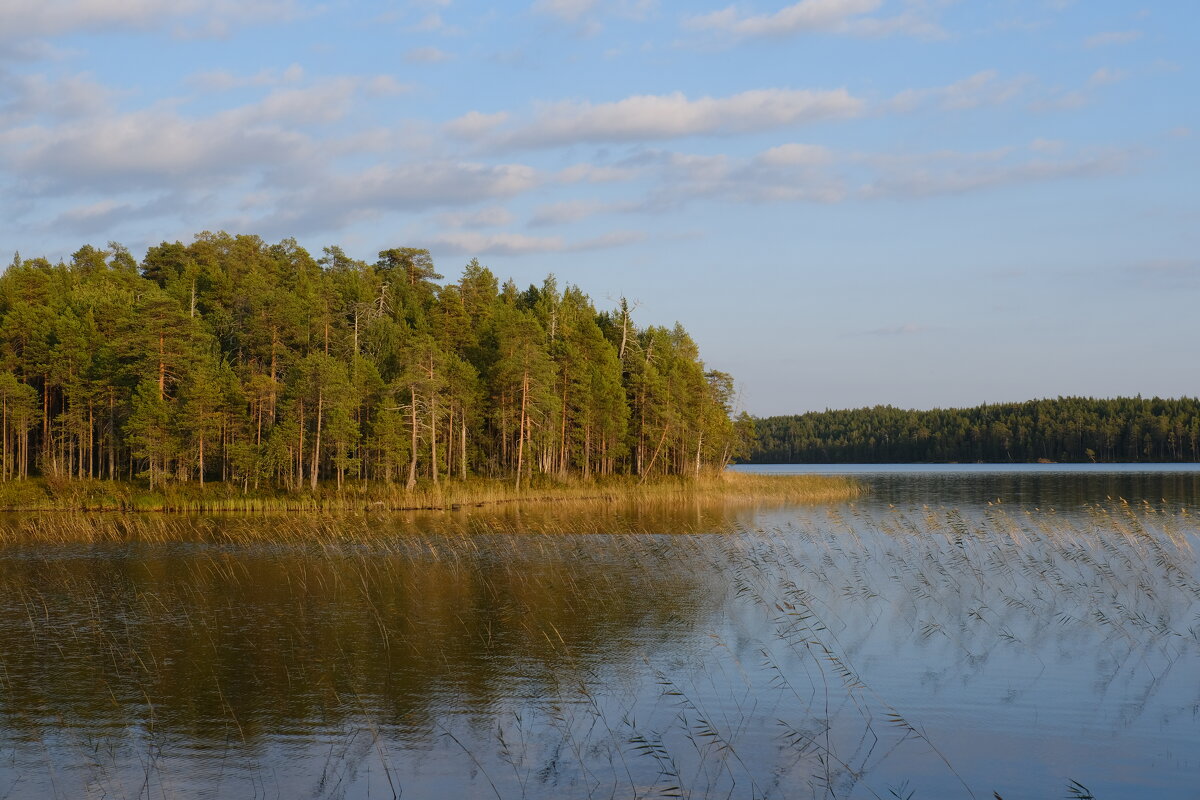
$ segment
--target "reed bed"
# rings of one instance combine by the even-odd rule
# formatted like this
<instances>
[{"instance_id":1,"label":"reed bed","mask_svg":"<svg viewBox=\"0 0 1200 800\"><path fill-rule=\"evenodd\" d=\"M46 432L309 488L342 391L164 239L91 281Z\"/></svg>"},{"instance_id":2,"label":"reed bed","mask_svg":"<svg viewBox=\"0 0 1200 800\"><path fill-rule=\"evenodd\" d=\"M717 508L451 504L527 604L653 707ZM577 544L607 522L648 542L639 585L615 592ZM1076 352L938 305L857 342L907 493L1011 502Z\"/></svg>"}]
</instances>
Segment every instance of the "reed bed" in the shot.
<instances>
[{"instance_id":1,"label":"reed bed","mask_svg":"<svg viewBox=\"0 0 1200 800\"><path fill-rule=\"evenodd\" d=\"M944 693L991 685L994 664L1017 665L1005 676L1018 705L1061 660L1085 692L1120 717L1111 735L1148 725L1186 733L1200 694L1192 679L1200 665L1200 586L1194 517L1187 508L1112 500L1069 513L1011 506L890 508L856 503L809 507L700 502L671 495L656 503L596 503L586 515L571 506L522 504L449 513L235 516L95 514L26 516L0 527L0 797L285 796L356 798L441 794L509 798L892 798L1030 796L1028 776L994 776L962 746L976 731L948 734L910 707L893 674L909 661L936 665L921 679ZM1112 777L1026 765L1043 796L1123 796Z\"/></svg>"},{"instance_id":2,"label":"reed bed","mask_svg":"<svg viewBox=\"0 0 1200 800\"><path fill-rule=\"evenodd\" d=\"M541 476L530 486L517 490L510 481L479 479L465 481L423 482L411 491L397 485L347 483L341 491L325 485L314 492L245 492L230 484L180 484L152 492L132 483L107 481L34 479L0 484L0 511L95 511L209 513L235 512L248 513L291 512L318 513L424 510L444 510L467 506L590 501L604 503L649 500L667 497L721 498L731 502L754 502L764 499L803 503L840 501L857 496L862 488L848 478L812 475L784 476L754 475L728 471L696 477L655 479L643 482L635 478L618 477L589 481L567 479L559 480Z\"/></svg>"}]
</instances>

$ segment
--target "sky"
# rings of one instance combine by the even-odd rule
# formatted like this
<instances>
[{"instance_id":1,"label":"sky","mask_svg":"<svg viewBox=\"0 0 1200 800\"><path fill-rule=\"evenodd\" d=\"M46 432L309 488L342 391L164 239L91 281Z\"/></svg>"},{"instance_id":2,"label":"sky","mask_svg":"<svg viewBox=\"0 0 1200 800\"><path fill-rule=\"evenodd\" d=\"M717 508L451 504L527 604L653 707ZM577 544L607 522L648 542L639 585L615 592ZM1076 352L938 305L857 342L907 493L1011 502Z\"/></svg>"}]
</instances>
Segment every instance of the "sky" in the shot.
<instances>
[{"instance_id":1,"label":"sky","mask_svg":"<svg viewBox=\"0 0 1200 800\"><path fill-rule=\"evenodd\" d=\"M317 255L330 244L368 262L390 247L428 247L440 271L453 280L472 257L523 287L553 275L584 290L601 309L628 297L639 324L685 325L708 365L736 376L742 408L757 416L886 404L910 408L952 407L1065 395L1200 395L1200 57L1195 46L1200 4L1175 0L750 0L545 0L496 4L443 0L372 2L285 0L5 0L0 5L0 253L64 259L84 244L123 243L140 257L146 247L212 230L294 239Z\"/></svg>"}]
</instances>

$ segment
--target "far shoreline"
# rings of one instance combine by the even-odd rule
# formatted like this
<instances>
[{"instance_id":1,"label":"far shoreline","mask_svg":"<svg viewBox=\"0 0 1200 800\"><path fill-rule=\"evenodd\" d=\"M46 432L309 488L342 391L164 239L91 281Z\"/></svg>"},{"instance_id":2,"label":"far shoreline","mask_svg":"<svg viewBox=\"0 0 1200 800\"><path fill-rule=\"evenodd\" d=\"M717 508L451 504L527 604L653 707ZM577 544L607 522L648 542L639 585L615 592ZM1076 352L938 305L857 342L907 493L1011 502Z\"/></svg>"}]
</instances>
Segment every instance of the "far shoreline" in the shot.
<instances>
[{"instance_id":1,"label":"far shoreline","mask_svg":"<svg viewBox=\"0 0 1200 800\"><path fill-rule=\"evenodd\" d=\"M741 474L784 475L841 475L918 472L951 474L956 473L1104 473L1139 472L1152 473L1175 472L1200 472L1200 462L1042 462L855 462L833 463L746 463L729 466L731 471Z\"/></svg>"}]
</instances>

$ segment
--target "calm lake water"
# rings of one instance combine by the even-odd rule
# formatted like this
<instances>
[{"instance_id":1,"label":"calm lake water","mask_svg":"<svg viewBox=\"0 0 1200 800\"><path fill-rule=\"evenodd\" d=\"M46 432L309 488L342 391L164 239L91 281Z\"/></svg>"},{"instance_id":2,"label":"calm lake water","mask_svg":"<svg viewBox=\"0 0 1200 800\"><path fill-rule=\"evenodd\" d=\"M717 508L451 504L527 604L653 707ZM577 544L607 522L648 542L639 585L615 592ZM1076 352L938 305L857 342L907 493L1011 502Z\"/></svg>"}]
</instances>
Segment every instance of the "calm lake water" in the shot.
<instances>
[{"instance_id":1,"label":"calm lake water","mask_svg":"<svg viewBox=\"0 0 1200 800\"><path fill-rule=\"evenodd\" d=\"M340 519L27 516L0 520L0 798L142 797L821 798L1069 797L1073 779L1101 798L1200 798L1200 470L1185 468L858 467L850 468L868 491L853 502L810 507L695 503L541 511L467 512ZM761 471L824 471L813 467L760 467Z\"/></svg>"}]
</instances>

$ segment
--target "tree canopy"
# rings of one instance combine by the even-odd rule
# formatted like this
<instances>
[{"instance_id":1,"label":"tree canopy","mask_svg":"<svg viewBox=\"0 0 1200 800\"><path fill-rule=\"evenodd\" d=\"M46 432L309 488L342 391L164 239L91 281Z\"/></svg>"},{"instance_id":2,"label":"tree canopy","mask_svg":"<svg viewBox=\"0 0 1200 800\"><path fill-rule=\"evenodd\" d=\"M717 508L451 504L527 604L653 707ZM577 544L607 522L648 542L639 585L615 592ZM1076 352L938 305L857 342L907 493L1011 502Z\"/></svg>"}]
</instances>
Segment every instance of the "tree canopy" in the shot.
<instances>
[{"instance_id":1,"label":"tree canopy","mask_svg":"<svg viewBox=\"0 0 1200 800\"><path fill-rule=\"evenodd\" d=\"M722 467L738 453L745 429L732 420L730 378L707 369L683 327L636 327L626 304L600 312L577 287L559 288L553 276L521 292L472 259L457 282L442 283L428 250L400 247L381 251L374 261L356 260L334 246L315 259L292 239L269 245L257 237L204 232L189 244L165 242L148 250L140 265L122 245L82 246L66 264L16 256L0 280L0 479L34 476L145 480L153 487L183 481L226 481L250 488L314 489L321 482L435 483L478 476L511 479L517 487L540 476L685 475Z\"/></svg>"},{"instance_id":2,"label":"tree canopy","mask_svg":"<svg viewBox=\"0 0 1200 800\"><path fill-rule=\"evenodd\" d=\"M963 409L905 410L887 406L755 419L757 441L750 457L754 463L924 463L947 462L1200 462L1200 400L1193 398L1170 399L1061 397L1018 403L987 405Z\"/></svg>"}]
</instances>

